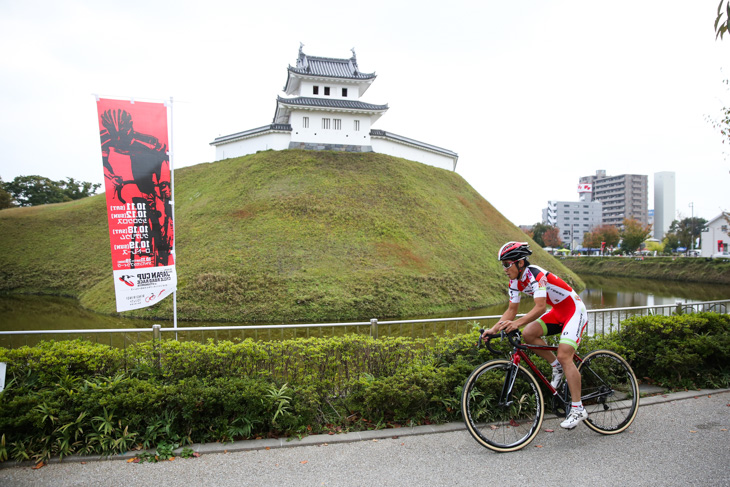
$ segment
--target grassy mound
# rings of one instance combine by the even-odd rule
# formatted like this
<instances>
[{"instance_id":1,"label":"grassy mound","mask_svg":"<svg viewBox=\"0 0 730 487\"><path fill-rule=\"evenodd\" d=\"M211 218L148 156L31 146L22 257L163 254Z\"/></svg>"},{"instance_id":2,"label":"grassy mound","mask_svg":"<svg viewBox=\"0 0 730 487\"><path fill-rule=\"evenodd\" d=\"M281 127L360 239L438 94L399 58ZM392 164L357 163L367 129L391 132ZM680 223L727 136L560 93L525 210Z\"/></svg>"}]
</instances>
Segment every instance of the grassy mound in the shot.
<instances>
[{"instance_id":1,"label":"grassy mound","mask_svg":"<svg viewBox=\"0 0 730 487\"><path fill-rule=\"evenodd\" d=\"M175 172L175 204L178 283L178 316L180 320L293 321L366 320L372 317L399 317L465 310L506 301L505 276L494 256L506 240L526 240L527 236L500 214L457 173L375 153L360 154L305 151L266 151L253 155L180 169ZM0 211L0 292L60 294L77 297L83 306L104 313L115 313L115 308L104 194L68 203ZM579 287L583 285L574 273L534 245L532 262L549 268ZM171 298L156 306L124 314L167 319L173 315Z\"/></svg>"}]
</instances>

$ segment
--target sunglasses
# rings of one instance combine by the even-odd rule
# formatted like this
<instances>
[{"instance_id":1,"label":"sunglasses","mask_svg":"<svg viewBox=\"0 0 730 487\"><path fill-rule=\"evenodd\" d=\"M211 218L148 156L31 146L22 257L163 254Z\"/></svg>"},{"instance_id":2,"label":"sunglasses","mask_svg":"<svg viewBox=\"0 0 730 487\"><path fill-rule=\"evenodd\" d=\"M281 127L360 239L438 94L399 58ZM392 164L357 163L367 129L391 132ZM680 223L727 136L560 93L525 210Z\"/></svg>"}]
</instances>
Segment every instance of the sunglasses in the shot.
<instances>
[{"instance_id":1,"label":"sunglasses","mask_svg":"<svg viewBox=\"0 0 730 487\"><path fill-rule=\"evenodd\" d=\"M517 263L517 261L514 261L510 263L509 264L505 262L502 262L504 269L508 269L513 265Z\"/></svg>"}]
</instances>

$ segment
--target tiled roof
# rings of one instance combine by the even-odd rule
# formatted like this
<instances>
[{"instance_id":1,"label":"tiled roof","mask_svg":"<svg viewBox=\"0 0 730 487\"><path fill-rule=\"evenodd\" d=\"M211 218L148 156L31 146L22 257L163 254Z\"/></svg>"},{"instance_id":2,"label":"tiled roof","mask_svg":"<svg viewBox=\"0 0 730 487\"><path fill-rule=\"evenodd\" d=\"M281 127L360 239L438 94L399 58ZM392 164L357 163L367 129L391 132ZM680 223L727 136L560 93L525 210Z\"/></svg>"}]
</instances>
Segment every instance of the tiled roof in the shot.
<instances>
[{"instance_id":1,"label":"tiled roof","mask_svg":"<svg viewBox=\"0 0 730 487\"><path fill-rule=\"evenodd\" d=\"M348 59L329 58L305 55L300 47L298 59L295 67L288 66L288 71L304 75L354 79L369 79L377 77L374 73L363 73L359 70L355 53L353 48L353 56Z\"/></svg>"},{"instance_id":2,"label":"tiled roof","mask_svg":"<svg viewBox=\"0 0 730 487\"><path fill-rule=\"evenodd\" d=\"M259 135L269 132L292 132L292 127L288 124L278 124L275 123L224 136L218 137L212 142L209 144L215 146Z\"/></svg>"},{"instance_id":3,"label":"tiled roof","mask_svg":"<svg viewBox=\"0 0 730 487\"><path fill-rule=\"evenodd\" d=\"M351 110L385 111L389 108L387 104L383 105L376 105L353 100L331 98L313 97L306 97L284 98L278 95L277 102L285 105L306 107L329 108Z\"/></svg>"},{"instance_id":4,"label":"tiled roof","mask_svg":"<svg viewBox=\"0 0 730 487\"><path fill-rule=\"evenodd\" d=\"M412 146L438 153L454 158L456 165L456 161L458 158L458 154L450 150L412 139L379 129L371 129L370 136L374 138L379 138L386 139L406 145Z\"/></svg>"}]
</instances>

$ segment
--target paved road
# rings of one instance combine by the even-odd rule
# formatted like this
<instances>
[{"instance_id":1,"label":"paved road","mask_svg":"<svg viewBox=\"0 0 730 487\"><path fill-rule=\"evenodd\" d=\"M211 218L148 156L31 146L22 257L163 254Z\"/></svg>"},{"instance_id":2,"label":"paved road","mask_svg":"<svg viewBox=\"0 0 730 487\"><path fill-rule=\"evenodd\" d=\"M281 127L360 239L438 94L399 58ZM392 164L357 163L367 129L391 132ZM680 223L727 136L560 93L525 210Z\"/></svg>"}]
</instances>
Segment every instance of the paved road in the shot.
<instances>
[{"instance_id":1,"label":"paved road","mask_svg":"<svg viewBox=\"0 0 730 487\"><path fill-rule=\"evenodd\" d=\"M424 429L390 430L354 442L346 435L315 437L305 446L251 450L249 441L227 446L245 450L225 453L205 453L199 458L149 464L135 464L124 461L88 461L72 458L35 470L28 467L0 468L0 486L128 486L141 485L168 486L190 485L209 486L396 486L415 485L438 486L473 486L493 483L500 486L549 485L672 486L730 486L730 392L704 391L669 395L643 400L638 416L629 431L613 436L602 436L582 426L570 431L559 428L557 419L546 419L543 429L531 445L518 452L498 454L480 447L458 424L444 426L441 433L423 434ZM221 445L209 445L209 452Z\"/></svg>"}]
</instances>

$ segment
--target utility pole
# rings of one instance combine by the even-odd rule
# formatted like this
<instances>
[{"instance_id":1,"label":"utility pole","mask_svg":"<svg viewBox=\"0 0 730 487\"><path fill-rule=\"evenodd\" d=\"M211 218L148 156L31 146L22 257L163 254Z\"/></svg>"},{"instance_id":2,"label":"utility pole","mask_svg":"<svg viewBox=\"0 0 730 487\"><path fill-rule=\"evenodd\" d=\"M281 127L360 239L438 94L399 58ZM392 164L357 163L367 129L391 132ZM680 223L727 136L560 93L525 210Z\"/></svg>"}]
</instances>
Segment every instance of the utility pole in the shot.
<instances>
[{"instance_id":1,"label":"utility pole","mask_svg":"<svg viewBox=\"0 0 730 487\"><path fill-rule=\"evenodd\" d=\"M693 209L694 205L691 201L688 206L691 208L691 236L690 234L691 242L691 250L694 250L694 224Z\"/></svg>"},{"instance_id":2,"label":"utility pole","mask_svg":"<svg viewBox=\"0 0 730 487\"><path fill-rule=\"evenodd\" d=\"M574 235L573 230L574 224L571 223L571 246L570 244L571 250L571 255L573 255L574 251Z\"/></svg>"}]
</instances>

